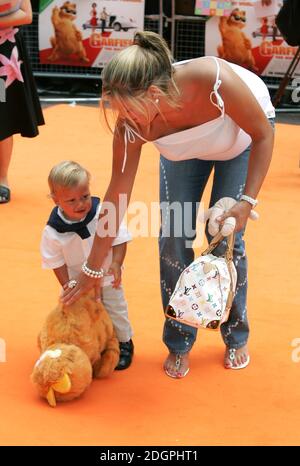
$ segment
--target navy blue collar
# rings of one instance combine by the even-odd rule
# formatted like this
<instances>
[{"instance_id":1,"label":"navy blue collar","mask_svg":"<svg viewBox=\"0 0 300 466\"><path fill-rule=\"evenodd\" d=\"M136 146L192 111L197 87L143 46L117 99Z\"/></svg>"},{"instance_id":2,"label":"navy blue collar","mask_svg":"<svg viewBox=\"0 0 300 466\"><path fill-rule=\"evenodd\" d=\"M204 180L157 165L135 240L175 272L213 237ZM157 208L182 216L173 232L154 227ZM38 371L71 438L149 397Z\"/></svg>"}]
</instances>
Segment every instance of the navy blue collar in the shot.
<instances>
[{"instance_id":1,"label":"navy blue collar","mask_svg":"<svg viewBox=\"0 0 300 466\"><path fill-rule=\"evenodd\" d=\"M58 214L58 207L56 206L52 211L49 218L47 224L53 228L60 233L70 232L74 232L78 234L83 240L91 236L87 226L95 216L100 200L98 197L92 197L92 206L90 210L83 221L78 222L70 224L66 223Z\"/></svg>"}]
</instances>

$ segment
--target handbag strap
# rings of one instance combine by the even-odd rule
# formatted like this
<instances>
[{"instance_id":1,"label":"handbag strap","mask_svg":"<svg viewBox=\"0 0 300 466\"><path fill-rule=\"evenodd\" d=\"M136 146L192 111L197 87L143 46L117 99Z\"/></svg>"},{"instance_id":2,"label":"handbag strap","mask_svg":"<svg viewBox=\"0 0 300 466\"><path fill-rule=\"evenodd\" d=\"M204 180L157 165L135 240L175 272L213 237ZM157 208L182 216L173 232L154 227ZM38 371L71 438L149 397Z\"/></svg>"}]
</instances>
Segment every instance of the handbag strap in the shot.
<instances>
[{"instance_id":1,"label":"handbag strap","mask_svg":"<svg viewBox=\"0 0 300 466\"><path fill-rule=\"evenodd\" d=\"M215 237L213 237L207 248L201 255L205 255L210 254L225 238L227 241L227 245L226 250L224 256L226 262L230 277L230 290L227 301L226 306L226 310L229 311L232 305L235 293L233 287L233 274L232 276L233 268L233 251L235 239L235 234L231 233L229 236L225 237L219 232Z\"/></svg>"},{"instance_id":2,"label":"handbag strap","mask_svg":"<svg viewBox=\"0 0 300 466\"><path fill-rule=\"evenodd\" d=\"M234 245L235 237L234 233L231 233L229 236L225 237L219 232L218 234L213 237L207 248L201 255L205 255L210 254L225 238L227 241L227 245L224 257L228 261L232 261L233 259L233 249Z\"/></svg>"}]
</instances>

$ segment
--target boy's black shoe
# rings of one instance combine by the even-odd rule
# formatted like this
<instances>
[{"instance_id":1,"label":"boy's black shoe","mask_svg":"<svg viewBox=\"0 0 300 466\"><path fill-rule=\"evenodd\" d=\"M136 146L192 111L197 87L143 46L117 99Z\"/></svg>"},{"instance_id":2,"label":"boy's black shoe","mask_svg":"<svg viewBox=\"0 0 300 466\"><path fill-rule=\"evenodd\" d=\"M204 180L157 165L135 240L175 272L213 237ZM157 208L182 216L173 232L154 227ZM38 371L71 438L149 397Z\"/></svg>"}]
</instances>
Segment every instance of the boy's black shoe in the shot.
<instances>
[{"instance_id":1,"label":"boy's black shoe","mask_svg":"<svg viewBox=\"0 0 300 466\"><path fill-rule=\"evenodd\" d=\"M133 356L134 350L134 346L132 341L131 339L127 342L119 342L120 354L118 365L116 366L115 370L122 370L128 368L131 364Z\"/></svg>"}]
</instances>

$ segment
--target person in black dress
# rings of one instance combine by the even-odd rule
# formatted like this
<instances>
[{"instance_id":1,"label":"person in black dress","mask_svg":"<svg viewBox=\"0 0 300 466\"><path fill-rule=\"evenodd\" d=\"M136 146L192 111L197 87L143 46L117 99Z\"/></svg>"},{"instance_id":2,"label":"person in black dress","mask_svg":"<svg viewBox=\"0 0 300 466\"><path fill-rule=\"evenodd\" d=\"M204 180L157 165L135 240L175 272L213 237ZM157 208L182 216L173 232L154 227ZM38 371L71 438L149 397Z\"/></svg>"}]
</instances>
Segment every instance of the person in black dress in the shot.
<instances>
[{"instance_id":1,"label":"person in black dress","mask_svg":"<svg viewBox=\"0 0 300 466\"><path fill-rule=\"evenodd\" d=\"M32 20L32 12L30 0L11 0L8 11L1 4L9 4L0 0L0 204L9 202L10 198L10 191L8 181L8 171L12 153L13 145L13 134L20 134L25 137L34 137L38 135L38 126L44 124L42 112L36 88L29 61L22 38L22 33L19 27L24 24L30 24Z\"/></svg>"}]
</instances>

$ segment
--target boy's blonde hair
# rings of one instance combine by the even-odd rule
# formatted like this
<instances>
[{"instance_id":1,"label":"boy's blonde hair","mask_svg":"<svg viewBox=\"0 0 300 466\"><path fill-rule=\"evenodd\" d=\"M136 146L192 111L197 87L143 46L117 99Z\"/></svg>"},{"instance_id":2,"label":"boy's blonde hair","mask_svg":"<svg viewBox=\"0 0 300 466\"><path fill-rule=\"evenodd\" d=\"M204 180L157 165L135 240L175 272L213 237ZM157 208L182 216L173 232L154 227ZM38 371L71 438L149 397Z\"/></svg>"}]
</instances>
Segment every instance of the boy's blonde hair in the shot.
<instances>
[{"instance_id":1,"label":"boy's blonde hair","mask_svg":"<svg viewBox=\"0 0 300 466\"><path fill-rule=\"evenodd\" d=\"M109 103L113 110L118 109L122 109L125 116L128 104L139 113L141 113L149 119L147 108L145 104L151 99L145 94L151 85L157 86L162 96L166 98L170 105L175 107L178 105L179 91L174 79L174 69L172 65L173 59L169 49L163 38L157 34L149 31L137 32L134 37L134 44L115 55L105 67L102 74L102 100L101 104L105 119L109 127L106 102ZM126 119L128 119L132 125L136 127L134 120L127 114Z\"/></svg>"},{"instance_id":2,"label":"boy's blonde hair","mask_svg":"<svg viewBox=\"0 0 300 466\"><path fill-rule=\"evenodd\" d=\"M75 187L86 182L90 182L90 173L86 169L76 162L72 161L63 161L53 167L50 172L48 178L48 182L50 190L50 194L53 195L57 187L70 188Z\"/></svg>"}]
</instances>

